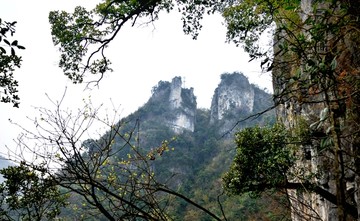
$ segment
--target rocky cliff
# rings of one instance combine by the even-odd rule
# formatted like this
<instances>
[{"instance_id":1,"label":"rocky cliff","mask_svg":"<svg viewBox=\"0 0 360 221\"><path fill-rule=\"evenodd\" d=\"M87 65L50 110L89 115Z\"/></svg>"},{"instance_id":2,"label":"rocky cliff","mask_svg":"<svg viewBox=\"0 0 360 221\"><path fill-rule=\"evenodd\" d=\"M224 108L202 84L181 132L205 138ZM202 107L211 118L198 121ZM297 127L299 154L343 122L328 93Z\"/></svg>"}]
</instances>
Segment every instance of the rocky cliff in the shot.
<instances>
[{"instance_id":1,"label":"rocky cliff","mask_svg":"<svg viewBox=\"0 0 360 221\"><path fill-rule=\"evenodd\" d=\"M173 78L171 82L161 81L153 88L151 97L145 104L132 114L120 121L121 133L130 136L131 141L120 139L116 139L113 148L117 159L128 158L128 154L133 152L135 147L127 148L129 143L135 144L136 151L140 150L144 155L150 159L148 162L156 176L157 181L189 197L195 202L199 202L206 208L213 208L212 211L219 214L223 211L218 210L217 201L218 197L223 191L221 183L221 176L228 169L235 154L233 136L219 138L223 129L230 130L224 122L233 122L253 114L255 110L263 108L260 104L272 103L272 96L249 83L245 76L239 73L223 74L219 87L215 90L214 99L218 97L217 102L213 101L212 108L222 115L214 115L210 124L210 109L197 109L193 88L184 88L180 77ZM241 196L228 198L223 196L221 200L226 206L224 210L230 220L258 220L253 217L274 217L274 213L283 215L289 210L283 209L273 213L267 212L273 209L273 205L264 200L257 200ZM190 205L186 205L182 200L178 202L174 199L167 208L176 220L209 220L208 216ZM261 122L256 120L249 122L248 127ZM224 96L219 99L219 90ZM93 149L88 145L84 145L89 149ZM249 94L245 98L242 94ZM237 94L233 97L231 93ZM249 209L247 205L252 205Z\"/></svg>"},{"instance_id":2,"label":"rocky cliff","mask_svg":"<svg viewBox=\"0 0 360 221\"><path fill-rule=\"evenodd\" d=\"M272 99L272 95L267 93L256 86L249 83L248 79L241 73L226 73L221 75L221 80L213 95L210 111L209 122L212 127L217 128L220 134L234 129L234 125L239 121L259 112L266 110L273 105ZM146 104L129 117L138 119L149 124L158 125L158 121L164 126L170 127L175 134L180 134L184 132L194 132L196 119L197 106L196 99L193 88L182 88L182 77L174 77L171 82L165 81L159 81L157 85L153 87L151 97ZM251 124L263 122L270 123L274 121L274 112L270 111L262 116L252 120ZM237 125L237 129L246 127L250 121L244 121Z\"/></svg>"},{"instance_id":3,"label":"rocky cliff","mask_svg":"<svg viewBox=\"0 0 360 221\"><path fill-rule=\"evenodd\" d=\"M215 90L212 100L211 109L211 122L214 122L218 120L222 120L226 114L233 113L251 113L254 108L254 96L255 98L254 88L249 82L247 78L242 74L236 73L231 74L221 74L221 82Z\"/></svg>"},{"instance_id":4,"label":"rocky cliff","mask_svg":"<svg viewBox=\"0 0 360 221\"><path fill-rule=\"evenodd\" d=\"M277 32L274 66L273 72L275 93L277 107L277 116L300 141L296 146L297 163L289 173L289 182L308 185L310 188L289 189L288 192L292 206L292 217L293 221L312 220L358 220L360 208L359 191L360 184L359 143L359 126L353 122L359 120L359 77L359 57L359 32L347 28L354 26L358 27L359 12L358 7L358 1L321 1L301 0L297 11L300 23L295 35L290 36L284 31ZM292 41L291 47L302 53L295 53L285 51L283 46ZM304 41L300 44L294 43L294 36L302 36Z\"/></svg>"},{"instance_id":5,"label":"rocky cliff","mask_svg":"<svg viewBox=\"0 0 360 221\"><path fill-rule=\"evenodd\" d=\"M197 106L196 103L196 98L193 92L193 88L187 89L182 87L182 82L181 77L176 77L172 79L169 98L170 106L170 111L176 112L176 116L173 120L169 121L169 124L172 125L173 130L177 133L181 133L182 131L187 130L193 132L194 130L195 115Z\"/></svg>"},{"instance_id":6,"label":"rocky cliff","mask_svg":"<svg viewBox=\"0 0 360 221\"><path fill-rule=\"evenodd\" d=\"M174 132L178 134L184 131L189 131L193 132L194 130L195 115L197 106L196 102L196 98L193 92L193 88L182 88L182 82L181 77L174 77L171 82L167 82L161 81L153 89L152 96L144 107L151 106L156 106L157 112L162 114L155 116L158 117L163 116L166 124L170 126Z\"/></svg>"},{"instance_id":7,"label":"rocky cliff","mask_svg":"<svg viewBox=\"0 0 360 221\"><path fill-rule=\"evenodd\" d=\"M265 92L254 85L249 83L248 79L241 73L234 72L236 73L226 73L221 75L221 81L216 89L215 89L211 105L210 124L216 124L220 128L221 134L233 128L237 124L237 128L245 128L247 122L236 123L252 115L263 111L272 106L272 99L271 95Z\"/></svg>"}]
</instances>

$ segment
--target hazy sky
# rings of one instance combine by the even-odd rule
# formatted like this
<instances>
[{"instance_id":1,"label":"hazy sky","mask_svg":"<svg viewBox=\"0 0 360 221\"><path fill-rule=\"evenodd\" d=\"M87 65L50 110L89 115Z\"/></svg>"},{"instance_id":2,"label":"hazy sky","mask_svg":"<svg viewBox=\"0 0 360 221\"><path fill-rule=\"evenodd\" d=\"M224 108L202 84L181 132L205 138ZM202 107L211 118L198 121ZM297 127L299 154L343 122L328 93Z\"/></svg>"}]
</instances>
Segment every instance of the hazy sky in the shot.
<instances>
[{"instance_id":1,"label":"hazy sky","mask_svg":"<svg viewBox=\"0 0 360 221\"><path fill-rule=\"evenodd\" d=\"M23 58L22 68L15 72L15 77L20 81L20 94L21 102L19 110L0 102L0 147L12 144L11 140L17 136L18 131L8 122L9 118L17 122L22 123L26 121L26 116L32 117L36 114L32 106L48 106L49 102L46 97L45 92L54 100L60 99L66 87L68 87L65 104L73 108L82 106L82 99L91 95L94 105L104 103L105 107L110 104L110 97L116 105L121 105L122 114L124 117L145 103L151 95L151 88L161 80L169 81L175 76L182 76L185 87L193 87L196 98L199 107L209 108L214 90L220 81L220 75L225 72L239 71L249 77L250 82L272 91L270 76L261 73L259 63L248 63L249 58L242 48L234 45L225 43L225 30L220 16L207 17L203 22L204 28L196 41L183 34L181 18L177 13L161 14L160 19L152 25L131 28L127 27L119 33L115 41L110 44L108 53L113 65L114 72L108 74L101 82L99 87L92 90L84 90L84 85L73 85L63 74L57 64L60 55L52 43L48 18L49 10L66 10L71 12L76 5L84 4L82 0L73 1L61 0L0 0L0 18L7 21L18 21L15 37L27 49L19 52ZM86 1L86 5L95 5L97 1Z\"/></svg>"}]
</instances>

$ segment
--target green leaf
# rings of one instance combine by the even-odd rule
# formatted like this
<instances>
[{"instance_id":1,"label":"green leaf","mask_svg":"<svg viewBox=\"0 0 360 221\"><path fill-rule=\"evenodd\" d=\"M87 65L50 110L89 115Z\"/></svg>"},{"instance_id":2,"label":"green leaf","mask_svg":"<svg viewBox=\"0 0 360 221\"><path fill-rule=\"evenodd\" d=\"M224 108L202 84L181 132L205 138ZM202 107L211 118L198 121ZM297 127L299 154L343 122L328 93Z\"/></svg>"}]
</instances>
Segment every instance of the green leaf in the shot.
<instances>
[{"instance_id":1,"label":"green leaf","mask_svg":"<svg viewBox=\"0 0 360 221\"><path fill-rule=\"evenodd\" d=\"M18 45L18 41L16 40L15 40L10 44L13 46L17 46Z\"/></svg>"},{"instance_id":2,"label":"green leaf","mask_svg":"<svg viewBox=\"0 0 360 221\"><path fill-rule=\"evenodd\" d=\"M284 9L286 10L293 10L297 8L294 6L289 6Z\"/></svg>"},{"instance_id":3,"label":"green leaf","mask_svg":"<svg viewBox=\"0 0 360 221\"><path fill-rule=\"evenodd\" d=\"M4 53L5 55L6 51L3 47L0 47L1 54L2 53Z\"/></svg>"},{"instance_id":4,"label":"green leaf","mask_svg":"<svg viewBox=\"0 0 360 221\"><path fill-rule=\"evenodd\" d=\"M25 47L20 45L17 45L18 50L19 49L23 49L21 50L25 49Z\"/></svg>"},{"instance_id":5,"label":"green leaf","mask_svg":"<svg viewBox=\"0 0 360 221\"><path fill-rule=\"evenodd\" d=\"M11 55L14 56L16 55L15 51L12 47L11 49Z\"/></svg>"},{"instance_id":6,"label":"green leaf","mask_svg":"<svg viewBox=\"0 0 360 221\"><path fill-rule=\"evenodd\" d=\"M10 45L10 42L6 39L4 39L4 42L8 45Z\"/></svg>"}]
</instances>

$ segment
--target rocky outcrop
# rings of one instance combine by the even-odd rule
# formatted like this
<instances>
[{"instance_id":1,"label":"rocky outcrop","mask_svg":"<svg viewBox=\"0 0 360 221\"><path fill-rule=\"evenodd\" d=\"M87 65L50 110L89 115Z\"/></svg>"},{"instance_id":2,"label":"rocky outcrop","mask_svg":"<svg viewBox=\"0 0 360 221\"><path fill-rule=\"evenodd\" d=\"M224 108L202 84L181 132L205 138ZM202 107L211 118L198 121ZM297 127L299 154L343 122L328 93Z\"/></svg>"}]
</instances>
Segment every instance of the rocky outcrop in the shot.
<instances>
[{"instance_id":1,"label":"rocky outcrop","mask_svg":"<svg viewBox=\"0 0 360 221\"><path fill-rule=\"evenodd\" d=\"M180 133L186 130L193 132L194 131L194 127L196 108L196 98L193 92L193 88L187 89L182 87L182 82L181 77L176 77L172 80L171 84L169 100L170 104L170 111L176 112L175 118L169 121L169 123L172 127L172 128L176 133Z\"/></svg>"},{"instance_id":2,"label":"rocky outcrop","mask_svg":"<svg viewBox=\"0 0 360 221\"><path fill-rule=\"evenodd\" d=\"M298 61L292 63L289 59L295 60L295 56L291 57L289 54L279 53L280 49L275 47L275 54L282 54L275 58L273 73L276 102L278 104L277 113L278 119L284 123L295 137L301 135L301 138L306 138L297 145L297 162L289 174L289 182L311 184L318 189L294 189L288 190L292 211L292 220L296 221L311 220L357 220L360 209L359 190L360 183L359 172L359 136L357 132L360 127L352 122L359 119L359 79L353 76L358 75L360 70L358 49L359 45L358 32L344 34L340 31L333 29L333 33L327 30L321 38L314 32L308 31L312 28L318 32L318 26L314 27L310 26L317 23L316 18L326 17L330 2L320 2L309 0L301 0L299 15L303 22L309 18L311 22L305 22L300 34L311 40L314 36L318 38L317 49L312 51L304 51L307 57L296 57ZM350 1L346 5L349 15L351 13L357 24L359 13L355 4ZM330 16L337 13L342 2L338 0L332 9L332 14L327 14L327 19L322 18L319 22L331 22L335 20ZM332 67L322 70L326 58L328 63L336 64ZM279 32L278 44L287 37L284 33ZM332 43L332 34L344 38ZM311 65L315 69L308 69ZM343 92L345 87L348 92ZM328 24L329 27L336 24ZM327 24L322 23L323 27ZM323 47L319 47L320 43Z\"/></svg>"},{"instance_id":3,"label":"rocky outcrop","mask_svg":"<svg viewBox=\"0 0 360 221\"><path fill-rule=\"evenodd\" d=\"M171 82L160 81L157 86L153 88L153 94L149 101L147 105L151 105L153 107L151 111L158 110L158 115L155 117L163 117L163 121L172 128L175 133L182 133L184 130L193 132L194 130L195 117L197 105L196 102L196 98L193 92L193 88L182 88L182 82L181 77L174 77Z\"/></svg>"},{"instance_id":4,"label":"rocky outcrop","mask_svg":"<svg viewBox=\"0 0 360 221\"><path fill-rule=\"evenodd\" d=\"M273 105L272 99L272 95L265 92L254 85L249 83L248 79L241 73L226 73L221 75L221 81L215 91L212 100L210 112L210 124L215 127L221 133L231 130L236 122L251 115L265 110ZM182 77L174 77L171 82L161 81L153 88L151 97L141 110L143 114L142 118L144 122L147 119L156 120L164 123L171 128L174 132L178 134L185 131L194 132L195 126L196 110L197 106L196 99L193 88L182 88ZM270 111L263 116L273 119L274 113ZM246 127L248 122L242 122L237 129ZM256 120L262 121L262 116ZM251 124L257 123L253 121Z\"/></svg>"},{"instance_id":5,"label":"rocky outcrop","mask_svg":"<svg viewBox=\"0 0 360 221\"><path fill-rule=\"evenodd\" d=\"M247 78L242 74L238 73L228 74L221 74L221 82L215 90L212 100L211 109L211 121L212 123L218 120L222 120L227 114L236 113L251 113L254 108L254 96L255 98L254 88L249 82Z\"/></svg>"},{"instance_id":6,"label":"rocky outcrop","mask_svg":"<svg viewBox=\"0 0 360 221\"><path fill-rule=\"evenodd\" d=\"M264 111L273 105L271 95L265 92L254 85L249 83L248 78L241 73L236 72L231 74L227 73L221 75L221 81L216 89L215 89L211 105L210 124L216 125L221 133L226 133L233 129L235 124L237 129L245 128L248 122L249 121L244 121L238 124L239 121L257 113ZM275 113L271 112L264 114L267 115L272 115ZM260 123L263 116L258 119Z\"/></svg>"}]
</instances>

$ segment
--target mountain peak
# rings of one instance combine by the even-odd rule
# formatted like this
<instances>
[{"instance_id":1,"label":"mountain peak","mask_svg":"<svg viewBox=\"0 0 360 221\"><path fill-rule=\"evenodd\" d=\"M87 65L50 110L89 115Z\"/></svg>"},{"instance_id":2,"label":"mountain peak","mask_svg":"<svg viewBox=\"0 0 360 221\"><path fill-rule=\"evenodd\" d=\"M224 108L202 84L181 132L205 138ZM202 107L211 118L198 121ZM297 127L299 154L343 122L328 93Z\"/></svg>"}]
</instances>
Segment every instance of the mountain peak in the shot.
<instances>
[{"instance_id":1,"label":"mountain peak","mask_svg":"<svg viewBox=\"0 0 360 221\"><path fill-rule=\"evenodd\" d=\"M245 118L254 113L263 111L272 105L271 96L254 85L250 84L246 76L240 73L236 72L231 74L227 73L221 75L221 81L215 91L213 96L211 108L209 116L209 124L216 124L220 133L225 131L231 129L238 120ZM141 116L142 121L150 121L154 124L162 124L177 134L180 134L186 131L194 133L196 121L197 106L196 99L193 88L184 88L182 82L182 77L176 76L170 81L159 81L157 85L152 88L152 95L146 104L138 112ZM244 126L243 122L240 127Z\"/></svg>"},{"instance_id":2,"label":"mountain peak","mask_svg":"<svg viewBox=\"0 0 360 221\"><path fill-rule=\"evenodd\" d=\"M244 122L240 125L238 122L256 113L262 112L272 106L272 99L271 95L260 89L256 85L250 84L248 79L244 74L237 72L232 73L225 73L221 75L221 81L215 91L212 100L210 111L210 124L217 124L219 131L223 133L232 129L236 124L238 128L243 128L250 122Z\"/></svg>"},{"instance_id":3,"label":"mountain peak","mask_svg":"<svg viewBox=\"0 0 360 221\"><path fill-rule=\"evenodd\" d=\"M213 122L218 120L222 120L229 112L244 113L252 113L254 108L254 96L255 98L254 87L249 82L246 76L241 73L236 72L231 74L227 73L221 75L221 81L218 86L215 90L212 100L211 109L211 121Z\"/></svg>"},{"instance_id":4,"label":"mountain peak","mask_svg":"<svg viewBox=\"0 0 360 221\"><path fill-rule=\"evenodd\" d=\"M193 132L194 130L195 115L197 106L196 102L196 98L193 91L193 88L188 89L182 87L182 81L181 77L177 76L172 79L171 83L166 81L159 81L158 85L152 88L153 94L147 104L150 105L156 105L159 107L163 107L161 115L165 116L165 122L172 128L175 133L180 133L186 130Z\"/></svg>"}]
</instances>

